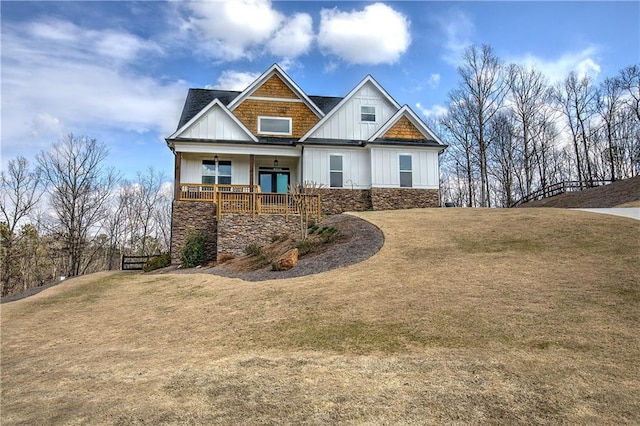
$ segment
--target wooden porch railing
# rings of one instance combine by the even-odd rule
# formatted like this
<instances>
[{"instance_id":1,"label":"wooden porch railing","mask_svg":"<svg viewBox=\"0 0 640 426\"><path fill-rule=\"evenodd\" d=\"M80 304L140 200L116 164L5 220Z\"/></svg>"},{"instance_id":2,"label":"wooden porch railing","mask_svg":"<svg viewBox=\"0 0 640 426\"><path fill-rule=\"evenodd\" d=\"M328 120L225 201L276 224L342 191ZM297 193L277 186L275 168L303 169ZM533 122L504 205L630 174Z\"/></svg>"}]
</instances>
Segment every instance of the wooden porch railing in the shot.
<instances>
[{"instance_id":1,"label":"wooden porch railing","mask_svg":"<svg viewBox=\"0 0 640 426\"><path fill-rule=\"evenodd\" d=\"M255 214L281 214L287 216L291 214L300 214L300 210L320 221L320 196L303 194L299 195L276 193L262 193L259 185L250 186L245 185L182 184L179 193L179 201L195 201L216 202L218 219L224 213Z\"/></svg>"}]
</instances>

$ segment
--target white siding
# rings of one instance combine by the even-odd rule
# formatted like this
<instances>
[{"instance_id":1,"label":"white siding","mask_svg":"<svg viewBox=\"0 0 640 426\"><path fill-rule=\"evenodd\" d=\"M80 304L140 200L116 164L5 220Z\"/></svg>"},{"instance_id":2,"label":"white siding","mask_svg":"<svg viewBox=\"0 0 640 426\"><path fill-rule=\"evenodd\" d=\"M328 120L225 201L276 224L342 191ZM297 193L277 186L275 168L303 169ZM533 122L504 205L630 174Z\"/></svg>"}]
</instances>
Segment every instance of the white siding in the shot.
<instances>
[{"instance_id":1,"label":"white siding","mask_svg":"<svg viewBox=\"0 0 640 426\"><path fill-rule=\"evenodd\" d=\"M439 189L439 174L438 149L430 150L415 149L400 147L377 147L371 149L372 187L399 187L399 155L404 154L412 155L413 188L430 189Z\"/></svg>"},{"instance_id":2,"label":"white siding","mask_svg":"<svg viewBox=\"0 0 640 426\"><path fill-rule=\"evenodd\" d=\"M303 171L304 175L303 180L322 184L329 188L329 155L343 155L343 187L349 189L367 189L371 187L371 174L369 153L367 150L359 149L332 148L328 147L320 148L312 147L314 148L306 147L304 153L303 159L304 165Z\"/></svg>"},{"instance_id":3,"label":"white siding","mask_svg":"<svg viewBox=\"0 0 640 426\"><path fill-rule=\"evenodd\" d=\"M202 160L214 160L213 156L205 156L183 155L181 165L181 183L202 183ZM219 158L220 161L232 161L232 184L249 184L249 158L246 156L220 155Z\"/></svg>"},{"instance_id":4,"label":"white siding","mask_svg":"<svg viewBox=\"0 0 640 426\"><path fill-rule=\"evenodd\" d=\"M237 123L217 106L215 106L181 133L178 137L183 138L203 139L224 140L235 140L250 141L250 138Z\"/></svg>"},{"instance_id":5,"label":"white siding","mask_svg":"<svg viewBox=\"0 0 640 426\"><path fill-rule=\"evenodd\" d=\"M367 82L338 110L320 127L312 134L308 137L313 138L340 139L351 140L366 140L374 134L396 112L396 108L386 99L372 83ZM361 122L361 106L376 106L376 122Z\"/></svg>"}]
</instances>

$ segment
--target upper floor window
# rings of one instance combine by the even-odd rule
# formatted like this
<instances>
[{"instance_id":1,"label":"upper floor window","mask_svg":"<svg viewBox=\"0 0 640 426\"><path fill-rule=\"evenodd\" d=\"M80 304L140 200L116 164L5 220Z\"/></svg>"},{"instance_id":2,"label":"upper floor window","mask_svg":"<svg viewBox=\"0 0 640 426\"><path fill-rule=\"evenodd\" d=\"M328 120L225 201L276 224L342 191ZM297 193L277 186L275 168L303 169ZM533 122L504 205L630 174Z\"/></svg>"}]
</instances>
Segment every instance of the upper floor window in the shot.
<instances>
[{"instance_id":1,"label":"upper floor window","mask_svg":"<svg viewBox=\"0 0 640 426\"><path fill-rule=\"evenodd\" d=\"M412 155L400 154L399 157L399 167L400 187L412 187Z\"/></svg>"},{"instance_id":2,"label":"upper floor window","mask_svg":"<svg viewBox=\"0 0 640 426\"><path fill-rule=\"evenodd\" d=\"M342 155L330 155L329 158L330 180L330 187L335 188L343 188L343 159Z\"/></svg>"},{"instance_id":3,"label":"upper floor window","mask_svg":"<svg viewBox=\"0 0 640 426\"><path fill-rule=\"evenodd\" d=\"M258 133L268 134L287 135L292 135L292 119L287 117L267 117L259 116L258 119Z\"/></svg>"},{"instance_id":4,"label":"upper floor window","mask_svg":"<svg viewBox=\"0 0 640 426\"><path fill-rule=\"evenodd\" d=\"M364 122L376 122L376 111L375 106L361 106L361 121Z\"/></svg>"},{"instance_id":5,"label":"upper floor window","mask_svg":"<svg viewBox=\"0 0 640 426\"><path fill-rule=\"evenodd\" d=\"M231 161L223 161L203 160L202 167L202 184L220 184L231 185Z\"/></svg>"}]
</instances>

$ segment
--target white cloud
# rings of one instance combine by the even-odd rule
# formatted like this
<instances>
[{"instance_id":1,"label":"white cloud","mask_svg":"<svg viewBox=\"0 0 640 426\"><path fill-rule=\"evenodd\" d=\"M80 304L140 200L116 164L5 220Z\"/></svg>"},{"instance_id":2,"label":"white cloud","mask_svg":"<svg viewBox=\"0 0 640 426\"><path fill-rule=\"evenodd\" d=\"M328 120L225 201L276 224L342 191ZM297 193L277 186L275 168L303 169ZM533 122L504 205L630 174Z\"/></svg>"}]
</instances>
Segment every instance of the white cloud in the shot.
<instances>
[{"instance_id":1,"label":"white cloud","mask_svg":"<svg viewBox=\"0 0 640 426\"><path fill-rule=\"evenodd\" d=\"M427 81L427 84L433 89L434 89L438 88L441 80L441 78L440 74L436 73L432 73Z\"/></svg>"},{"instance_id":2,"label":"white cloud","mask_svg":"<svg viewBox=\"0 0 640 426\"><path fill-rule=\"evenodd\" d=\"M594 46L590 46L580 51L565 53L554 59L544 59L530 53L520 57L509 58L508 62L522 64L530 68L534 68L543 73L552 84L562 80L572 71L576 72L581 77L587 75L594 78L598 76L601 71L601 67L597 57L598 49Z\"/></svg>"},{"instance_id":3,"label":"white cloud","mask_svg":"<svg viewBox=\"0 0 640 426\"><path fill-rule=\"evenodd\" d=\"M443 60L457 67L461 63L463 50L473 43L472 38L475 27L470 17L465 13L458 10L454 10L449 13L435 18L436 21L440 27L444 37L443 42L444 51L443 54Z\"/></svg>"},{"instance_id":4,"label":"white cloud","mask_svg":"<svg viewBox=\"0 0 640 426\"><path fill-rule=\"evenodd\" d=\"M235 60L253 55L250 49L266 42L279 27L284 19L284 15L272 8L269 0L225 0L223 1L197 1L185 3L184 7L189 15L184 24L184 28L192 31L206 43L206 48L212 57L224 60Z\"/></svg>"},{"instance_id":5,"label":"white cloud","mask_svg":"<svg viewBox=\"0 0 640 426\"><path fill-rule=\"evenodd\" d=\"M430 119L436 120L440 118L445 115L448 111L446 107L438 104L434 105L429 108L424 107L421 103L416 103L415 106L421 113L425 118Z\"/></svg>"},{"instance_id":6,"label":"white cloud","mask_svg":"<svg viewBox=\"0 0 640 426\"><path fill-rule=\"evenodd\" d=\"M278 30L268 44L269 50L274 54L284 58L293 58L299 56L308 52L314 37L313 32L313 24L311 16L305 13L300 13L295 15Z\"/></svg>"},{"instance_id":7,"label":"white cloud","mask_svg":"<svg viewBox=\"0 0 640 426\"><path fill-rule=\"evenodd\" d=\"M132 66L162 52L159 46L128 33L110 30L100 31L85 28L60 20L42 20L30 25L3 25L2 75L2 142L4 155L25 155L27 145L29 155L57 140L64 133L90 131L92 135L106 130L144 132L157 132L161 135L168 135L174 130L187 87L181 82L164 83L151 78L134 74Z\"/></svg>"},{"instance_id":8,"label":"white cloud","mask_svg":"<svg viewBox=\"0 0 640 426\"><path fill-rule=\"evenodd\" d=\"M322 9L318 41L320 48L326 53L337 56L347 63L356 64L369 64L396 63L412 42L409 30L410 23L407 17L381 2L366 6L362 11L342 12L336 8L332 9Z\"/></svg>"},{"instance_id":9,"label":"white cloud","mask_svg":"<svg viewBox=\"0 0 640 426\"><path fill-rule=\"evenodd\" d=\"M181 28L196 36L200 49L208 56L221 61L233 61L241 59L252 59L266 52L285 58L293 58L308 52L313 40L313 21L310 15L301 12L289 17L273 8L270 0L222 0L220 1L196 1L185 3L179 3L179 8L185 16Z\"/></svg>"},{"instance_id":10,"label":"white cloud","mask_svg":"<svg viewBox=\"0 0 640 426\"><path fill-rule=\"evenodd\" d=\"M242 91L260 76L260 73L242 72L230 70L224 70L218 78L215 85L211 86L207 86L207 88L221 89L224 90L233 90Z\"/></svg>"}]
</instances>

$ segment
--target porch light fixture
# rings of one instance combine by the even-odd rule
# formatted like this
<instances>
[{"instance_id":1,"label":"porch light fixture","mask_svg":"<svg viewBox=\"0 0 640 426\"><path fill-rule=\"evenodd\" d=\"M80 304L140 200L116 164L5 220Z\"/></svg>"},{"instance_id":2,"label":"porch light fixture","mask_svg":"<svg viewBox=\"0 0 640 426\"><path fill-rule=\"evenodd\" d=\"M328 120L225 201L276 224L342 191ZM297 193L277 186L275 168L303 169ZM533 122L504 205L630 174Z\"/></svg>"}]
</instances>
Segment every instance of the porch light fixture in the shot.
<instances>
[{"instance_id":1,"label":"porch light fixture","mask_svg":"<svg viewBox=\"0 0 640 426\"><path fill-rule=\"evenodd\" d=\"M273 163L274 167L278 167L278 163L279 165L277 158L275 158Z\"/></svg>"}]
</instances>

